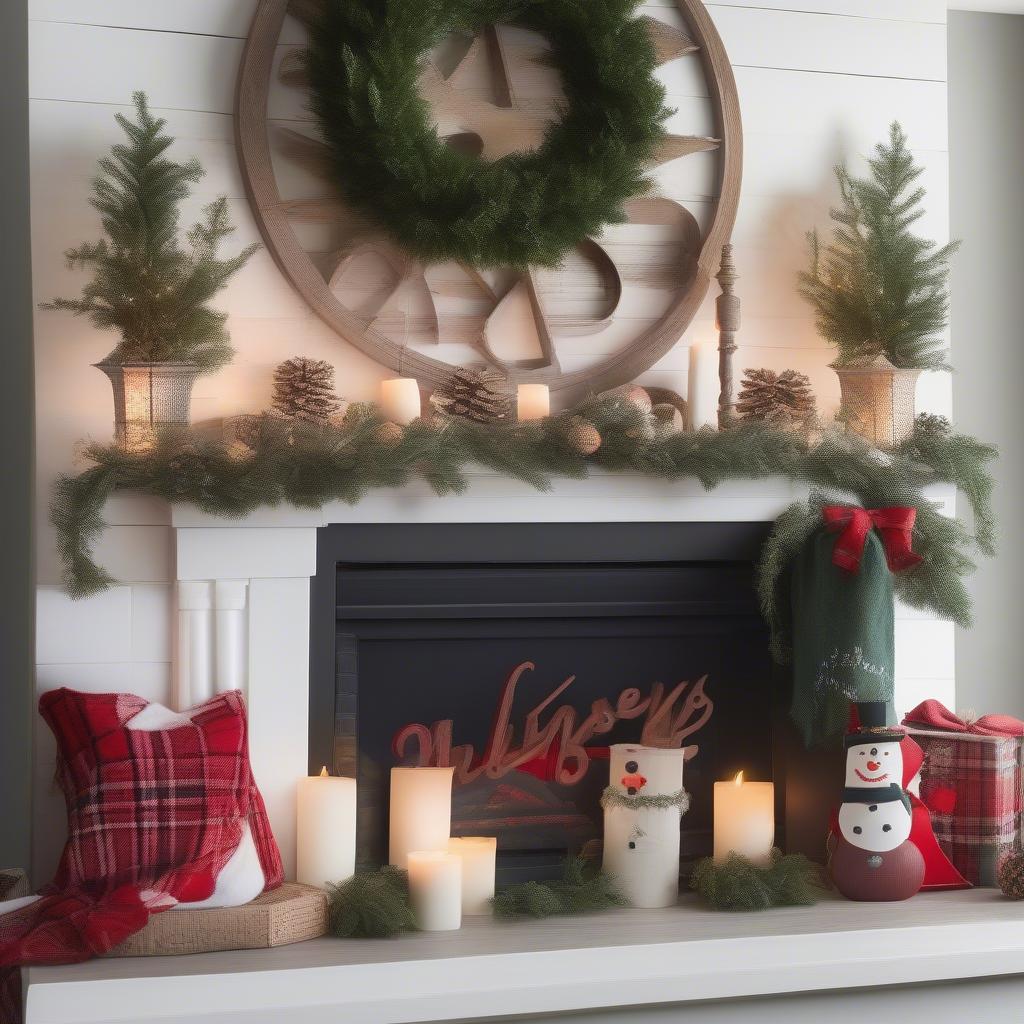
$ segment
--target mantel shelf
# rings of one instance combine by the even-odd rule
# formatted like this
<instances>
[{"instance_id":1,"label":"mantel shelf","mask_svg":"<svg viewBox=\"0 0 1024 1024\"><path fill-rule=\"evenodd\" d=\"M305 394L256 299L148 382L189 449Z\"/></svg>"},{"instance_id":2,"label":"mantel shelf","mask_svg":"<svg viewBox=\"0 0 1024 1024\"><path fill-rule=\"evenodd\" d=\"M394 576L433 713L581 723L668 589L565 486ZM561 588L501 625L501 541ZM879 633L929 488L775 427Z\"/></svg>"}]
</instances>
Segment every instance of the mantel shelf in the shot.
<instances>
[{"instance_id":1,"label":"mantel shelf","mask_svg":"<svg viewBox=\"0 0 1024 1024\"><path fill-rule=\"evenodd\" d=\"M904 904L859 904L830 898L813 907L749 914L718 913L701 908L687 895L676 910L627 910L598 916L509 923L469 917L461 931L411 935L389 941L323 939L274 949L159 958L107 959L79 965L27 969L28 1024L96 1024L113 1021L207 1024L229 1020L257 1024L344 1021L348 1024L458 1020L890 985L1019 974L1024 968L1024 904L1007 901L996 890L923 894Z\"/></svg>"}]
</instances>

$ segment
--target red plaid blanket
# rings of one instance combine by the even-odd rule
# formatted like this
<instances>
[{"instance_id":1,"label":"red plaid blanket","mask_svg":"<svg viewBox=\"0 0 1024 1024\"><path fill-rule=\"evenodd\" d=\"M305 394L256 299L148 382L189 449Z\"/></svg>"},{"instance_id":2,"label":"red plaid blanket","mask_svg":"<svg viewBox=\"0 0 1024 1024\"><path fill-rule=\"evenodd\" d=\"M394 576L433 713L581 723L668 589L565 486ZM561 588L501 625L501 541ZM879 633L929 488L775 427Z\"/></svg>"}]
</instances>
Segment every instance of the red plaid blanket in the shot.
<instances>
[{"instance_id":1,"label":"red plaid blanket","mask_svg":"<svg viewBox=\"0 0 1024 1024\"><path fill-rule=\"evenodd\" d=\"M246 713L240 692L223 693L189 713L189 723L150 732L126 728L126 723L147 706L146 700L126 694L85 694L63 689L42 695L39 710L58 740L57 777L67 803L68 839L54 880L41 890L42 900L0 917L0 972L8 975L0 993L0 1023L18 1019L20 1000L16 987L19 966L77 962L105 952L144 926L150 915L182 902L193 902L210 897L219 872L240 843L244 822L248 820L269 890L284 879L281 861L249 763Z\"/></svg>"}]
</instances>

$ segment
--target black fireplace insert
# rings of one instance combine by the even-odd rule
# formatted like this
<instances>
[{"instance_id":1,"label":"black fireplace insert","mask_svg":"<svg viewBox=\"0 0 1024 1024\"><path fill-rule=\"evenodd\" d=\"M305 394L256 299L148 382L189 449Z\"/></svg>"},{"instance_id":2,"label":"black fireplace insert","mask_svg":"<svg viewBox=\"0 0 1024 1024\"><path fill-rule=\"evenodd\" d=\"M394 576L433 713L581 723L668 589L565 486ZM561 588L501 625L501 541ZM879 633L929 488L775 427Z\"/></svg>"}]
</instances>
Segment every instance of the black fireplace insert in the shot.
<instances>
[{"instance_id":1,"label":"black fireplace insert","mask_svg":"<svg viewBox=\"0 0 1024 1024\"><path fill-rule=\"evenodd\" d=\"M310 770L324 766L359 779L358 862L365 867L387 861L388 774L397 764L454 766L452 834L498 836L500 881L551 876L565 855L601 837L600 793L607 783L609 744L627 741L688 748L684 779L693 801L683 824L683 860L708 855L712 845L712 784L743 770L750 779L771 779L780 773L781 685L769 657L767 631L757 609L753 568L769 526L762 523L660 523L334 525L318 531L318 573L313 582L310 706ZM785 787L778 786L780 827Z\"/></svg>"}]
</instances>

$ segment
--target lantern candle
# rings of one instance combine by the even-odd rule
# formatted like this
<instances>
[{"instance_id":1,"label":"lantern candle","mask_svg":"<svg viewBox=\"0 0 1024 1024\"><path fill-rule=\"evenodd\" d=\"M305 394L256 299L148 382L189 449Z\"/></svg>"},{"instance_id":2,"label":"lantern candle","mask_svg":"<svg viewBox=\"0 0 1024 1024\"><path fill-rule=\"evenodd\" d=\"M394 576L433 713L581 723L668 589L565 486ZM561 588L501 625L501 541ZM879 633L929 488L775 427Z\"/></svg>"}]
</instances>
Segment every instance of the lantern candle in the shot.
<instances>
[{"instance_id":1,"label":"lantern candle","mask_svg":"<svg viewBox=\"0 0 1024 1024\"><path fill-rule=\"evenodd\" d=\"M421 415L421 400L418 382L412 378L396 378L382 381L380 407L387 420L400 425L407 425Z\"/></svg>"},{"instance_id":2,"label":"lantern candle","mask_svg":"<svg viewBox=\"0 0 1024 1024\"><path fill-rule=\"evenodd\" d=\"M391 770L389 861L391 865L406 869L408 854L412 851L428 851L447 852L451 825L451 794L454 768L450 767L396 767Z\"/></svg>"},{"instance_id":3,"label":"lantern candle","mask_svg":"<svg viewBox=\"0 0 1024 1024\"><path fill-rule=\"evenodd\" d=\"M774 786L770 782L744 782L742 770L733 780L714 783L714 860L721 863L733 852L763 865L769 861L774 838L775 821L774 814Z\"/></svg>"},{"instance_id":4,"label":"lantern candle","mask_svg":"<svg viewBox=\"0 0 1024 1024\"><path fill-rule=\"evenodd\" d=\"M410 900L417 925L422 931L441 931L458 929L461 925L462 905L462 859L459 855L440 851L410 851L408 855L408 867Z\"/></svg>"},{"instance_id":5,"label":"lantern candle","mask_svg":"<svg viewBox=\"0 0 1024 1024\"><path fill-rule=\"evenodd\" d=\"M718 419L718 387L716 353L711 346L695 343L689 348L689 367L687 387L687 407L690 430L697 430L705 426L716 427Z\"/></svg>"},{"instance_id":6,"label":"lantern candle","mask_svg":"<svg viewBox=\"0 0 1024 1024\"><path fill-rule=\"evenodd\" d=\"M519 384L517 391L517 417L519 421L525 421L542 419L550 415L550 395L549 386L542 384Z\"/></svg>"},{"instance_id":7,"label":"lantern candle","mask_svg":"<svg viewBox=\"0 0 1024 1024\"><path fill-rule=\"evenodd\" d=\"M354 874L356 841L356 783L354 779L329 776L325 766L319 776L300 779L297 796L297 864L296 877L298 882L323 888L329 882L336 883L348 879Z\"/></svg>"},{"instance_id":8,"label":"lantern candle","mask_svg":"<svg viewBox=\"0 0 1024 1024\"><path fill-rule=\"evenodd\" d=\"M495 893L496 859L496 837L454 837L449 840L448 852L459 855L462 859L462 913L466 915L481 915L491 913L490 902Z\"/></svg>"}]
</instances>

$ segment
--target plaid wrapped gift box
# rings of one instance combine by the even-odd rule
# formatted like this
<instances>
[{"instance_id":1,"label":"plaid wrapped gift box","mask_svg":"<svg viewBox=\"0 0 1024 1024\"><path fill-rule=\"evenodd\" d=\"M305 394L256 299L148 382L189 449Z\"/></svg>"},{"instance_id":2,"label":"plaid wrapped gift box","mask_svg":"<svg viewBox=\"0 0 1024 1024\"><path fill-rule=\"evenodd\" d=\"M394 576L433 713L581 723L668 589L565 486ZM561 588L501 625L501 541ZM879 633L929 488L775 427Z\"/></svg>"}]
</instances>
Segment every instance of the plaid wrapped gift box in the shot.
<instances>
[{"instance_id":1,"label":"plaid wrapped gift box","mask_svg":"<svg viewBox=\"0 0 1024 1024\"><path fill-rule=\"evenodd\" d=\"M996 875L1001 858L1020 844L1022 802L1021 798L1023 742L1020 736L997 735L968 731L971 727L964 722L964 731L922 728L917 724L920 717L912 713L903 720L908 732L922 747L925 757L920 776L920 798L930 811L935 835L941 847L958 870L975 885L989 887L998 886Z\"/></svg>"}]
</instances>

